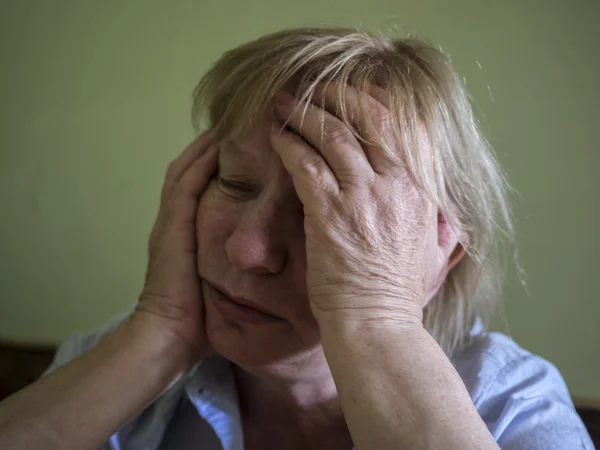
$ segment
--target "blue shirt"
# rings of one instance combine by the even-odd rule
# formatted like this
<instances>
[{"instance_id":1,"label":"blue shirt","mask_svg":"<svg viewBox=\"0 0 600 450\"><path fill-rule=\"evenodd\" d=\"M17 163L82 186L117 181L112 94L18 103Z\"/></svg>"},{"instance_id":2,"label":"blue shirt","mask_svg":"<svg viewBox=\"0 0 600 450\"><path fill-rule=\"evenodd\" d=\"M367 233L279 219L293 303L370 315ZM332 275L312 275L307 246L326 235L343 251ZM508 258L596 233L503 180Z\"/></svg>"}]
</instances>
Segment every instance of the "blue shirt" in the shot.
<instances>
[{"instance_id":1,"label":"blue shirt","mask_svg":"<svg viewBox=\"0 0 600 450\"><path fill-rule=\"evenodd\" d=\"M521 348L511 339L501 333L486 333L478 325L473 330L470 343L452 358L453 364L464 381L477 410L502 450L538 450L594 449L588 433L575 410L563 378L551 363ZM231 363L222 357L214 356L203 361L196 366L129 424L116 433L103 448L107 450L243 450L242 424ZM61 345L47 373L84 353L106 334L119 325L126 316L122 316L88 334L74 334Z\"/></svg>"}]
</instances>

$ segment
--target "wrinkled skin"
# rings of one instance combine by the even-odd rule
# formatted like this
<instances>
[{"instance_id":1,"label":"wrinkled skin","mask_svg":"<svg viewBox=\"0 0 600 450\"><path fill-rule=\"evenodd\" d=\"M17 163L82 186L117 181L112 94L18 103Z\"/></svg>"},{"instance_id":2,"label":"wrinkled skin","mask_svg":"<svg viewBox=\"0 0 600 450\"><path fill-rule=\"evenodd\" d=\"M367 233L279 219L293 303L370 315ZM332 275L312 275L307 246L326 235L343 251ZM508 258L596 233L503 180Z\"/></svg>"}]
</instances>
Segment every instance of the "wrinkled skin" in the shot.
<instances>
[{"instance_id":1,"label":"wrinkled skin","mask_svg":"<svg viewBox=\"0 0 600 450\"><path fill-rule=\"evenodd\" d=\"M310 367L324 362L319 340L318 317L328 313L374 321L385 316L411 322L422 321L422 309L444 280L446 273L462 256L456 237L431 204L415 186L398 159L391 158L380 148L361 145L334 113L333 89L323 89L306 111L303 122L297 100L284 91L275 99L275 117L267 113L246 135L232 142L220 142L219 173L210 183L200 202L196 227L199 245L198 266L206 302L207 335L215 350L241 365L249 367L273 364L290 372L299 366ZM244 324L222 318L210 301L215 285L233 295L245 297L280 319L266 324ZM381 101L367 97L375 121L355 123L358 128L367 129L373 122L380 127L377 131L390 139L390 147L402 151L391 139L389 112ZM357 102L357 92L347 87L347 97L350 104ZM293 132L282 130L284 121Z\"/></svg>"},{"instance_id":2,"label":"wrinkled skin","mask_svg":"<svg viewBox=\"0 0 600 450\"><path fill-rule=\"evenodd\" d=\"M264 114L245 135L233 141L215 142L211 131L198 138L170 167L165 181L159 214L150 240L148 273L136 314L150 316L160 328L170 330L189 351L191 364L215 351L233 362L242 415L246 448L312 448L319 444L331 449L352 447L334 382L321 343L321 324L358 322L421 325L422 310L463 254L455 233L412 182L399 158L389 157L381 148L362 145L336 116L332 92L324 88L307 108L302 122L296 98L282 91L275 100L273 113ZM365 131L373 123L399 156L403 151L391 138L389 112L375 91L368 100L371 121L352 124ZM265 312L258 321L241 321L223 313L220 291ZM356 103L356 92L347 87L348 104Z\"/></svg>"}]
</instances>

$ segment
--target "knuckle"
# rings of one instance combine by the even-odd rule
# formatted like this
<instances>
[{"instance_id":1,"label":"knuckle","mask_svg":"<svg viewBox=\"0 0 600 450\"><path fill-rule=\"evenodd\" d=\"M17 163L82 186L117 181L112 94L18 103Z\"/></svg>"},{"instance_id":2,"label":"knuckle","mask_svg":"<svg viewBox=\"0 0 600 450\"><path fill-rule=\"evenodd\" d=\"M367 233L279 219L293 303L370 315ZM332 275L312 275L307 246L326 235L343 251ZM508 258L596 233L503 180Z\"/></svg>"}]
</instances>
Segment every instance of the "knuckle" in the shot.
<instances>
[{"instance_id":1,"label":"knuckle","mask_svg":"<svg viewBox=\"0 0 600 450\"><path fill-rule=\"evenodd\" d=\"M170 163L167 168L165 178L165 186L170 180L174 180L177 176L179 170L175 160Z\"/></svg>"},{"instance_id":2,"label":"knuckle","mask_svg":"<svg viewBox=\"0 0 600 450\"><path fill-rule=\"evenodd\" d=\"M174 203L176 202L182 197L186 194L186 187L182 182L178 182L172 186L171 191L169 197L169 203Z\"/></svg>"},{"instance_id":3,"label":"knuckle","mask_svg":"<svg viewBox=\"0 0 600 450\"><path fill-rule=\"evenodd\" d=\"M370 138L374 132L376 136L377 134L390 132L394 124L389 110L384 106L378 103L375 105L370 105L367 111L366 110L365 125L366 129L364 130Z\"/></svg>"},{"instance_id":4,"label":"knuckle","mask_svg":"<svg viewBox=\"0 0 600 450\"><path fill-rule=\"evenodd\" d=\"M370 114L372 122L376 126L381 129L388 129L391 125L391 117L388 110L383 107L375 107Z\"/></svg>"},{"instance_id":5,"label":"knuckle","mask_svg":"<svg viewBox=\"0 0 600 450\"><path fill-rule=\"evenodd\" d=\"M354 137L350 129L344 124L329 126L323 133L323 138L324 144L329 145L336 145L348 143L352 141Z\"/></svg>"},{"instance_id":6,"label":"knuckle","mask_svg":"<svg viewBox=\"0 0 600 450\"><path fill-rule=\"evenodd\" d=\"M323 172L324 168L324 162L322 158L318 155L314 154L307 154L300 159L299 164L299 168L301 172L305 174L310 176L314 176L318 175Z\"/></svg>"},{"instance_id":7,"label":"knuckle","mask_svg":"<svg viewBox=\"0 0 600 450\"><path fill-rule=\"evenodd\" d=\"M172 187L169 183L165 182L162 187L160 197L161 205L166 203L169 197L171 188Z\"/></svg>"}]
</instances>

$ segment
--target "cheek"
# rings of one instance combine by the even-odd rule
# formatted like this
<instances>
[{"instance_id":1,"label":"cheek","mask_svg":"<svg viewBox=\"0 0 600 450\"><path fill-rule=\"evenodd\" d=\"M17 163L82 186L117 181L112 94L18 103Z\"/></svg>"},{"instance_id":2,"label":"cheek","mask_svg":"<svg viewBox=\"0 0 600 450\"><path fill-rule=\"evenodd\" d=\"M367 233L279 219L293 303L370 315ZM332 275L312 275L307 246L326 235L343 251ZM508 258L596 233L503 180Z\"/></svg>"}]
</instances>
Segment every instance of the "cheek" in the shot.
<instances>
[{"instance_id":1,"label":"cheek","mask_svg":"<svg viewBox=\"0 0 600 450\"><path fill-rule=\"evenodd\" d=\"M214 180L209 185L201 198L198 208L196 223L196 231L198 246L198 266L201 272L204 264L214 258L206 258L207 255L217 255L224 252L225 243L236 227L241 213L231 202L224 201L221 196Z\"/></svg>"}]
</instances>

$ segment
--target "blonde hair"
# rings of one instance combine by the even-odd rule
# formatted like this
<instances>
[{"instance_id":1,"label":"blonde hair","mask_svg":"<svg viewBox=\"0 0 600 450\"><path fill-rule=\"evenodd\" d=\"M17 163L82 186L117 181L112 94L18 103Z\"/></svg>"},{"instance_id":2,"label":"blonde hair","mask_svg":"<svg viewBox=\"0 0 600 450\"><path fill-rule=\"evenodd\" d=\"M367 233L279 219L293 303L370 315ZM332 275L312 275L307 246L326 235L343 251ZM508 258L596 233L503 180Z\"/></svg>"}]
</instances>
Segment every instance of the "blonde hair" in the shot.
<instances>
[{"instance_id":1,"label":"blonde hair","mask_svg":"<svg viewBox=\"0 0 600 450\"><path fill-rule=\"evenodd\" d=\"M337 87L338 115L361 141L374 141L390 152L382 136L370 135L352 126L344 95L344 86L349 85L364 93L376 85L387 97L387 105L391 113L397 138L405 152L400 157L418 184L438 207L446 220L462 237L461 242L467 253L448 275L443 286L424 310L424 325L449 356L465 342L477 317L487 318L499 300L501 280L499 245L503 237L513 238L513 229L507 199L507 182L488 144L479 131L465 88L446 57L431 45L419 40L390 38L369 32L342 28L307 28L285 30L262 37L225 53L205 75L194 91L193 115L196 125L207 115L209 126L216 128L219 136L237 137L266 111L276 93L293 83L301 100L312 100L319 83L334 83Z\"/></svg>"}]
</instances>

